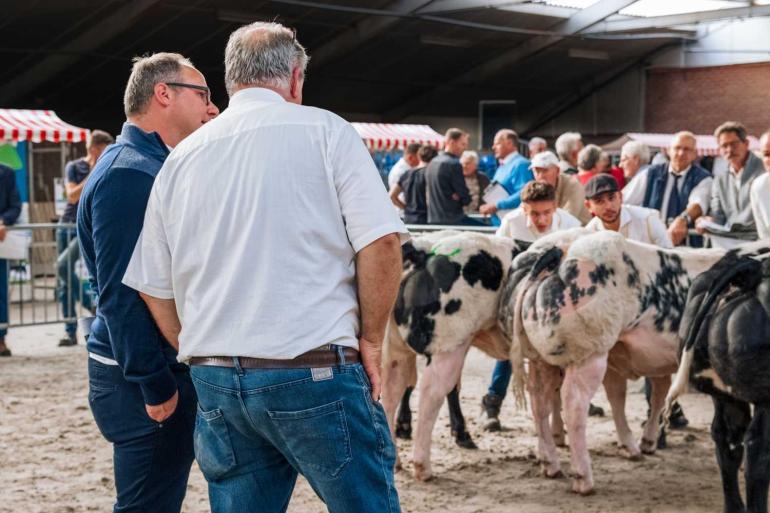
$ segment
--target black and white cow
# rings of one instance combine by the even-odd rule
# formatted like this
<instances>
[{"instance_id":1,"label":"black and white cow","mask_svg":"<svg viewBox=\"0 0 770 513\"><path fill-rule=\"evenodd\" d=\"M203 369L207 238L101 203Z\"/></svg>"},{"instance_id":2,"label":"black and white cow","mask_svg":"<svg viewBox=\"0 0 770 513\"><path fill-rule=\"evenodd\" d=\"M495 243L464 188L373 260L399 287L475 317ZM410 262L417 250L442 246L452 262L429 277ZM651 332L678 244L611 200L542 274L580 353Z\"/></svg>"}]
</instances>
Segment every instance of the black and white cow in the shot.
<instances>
[{"instance_id":1,"label":"black and white cow","mask_svg":"<svg viewBox=\"0 0 770 513\"><path fill-rule=\"evenodd\" d=\"M407 263L396 303L385 340L383 355L383 385L382 402L394 435L396 409L407 387L416 383L416 355L428 356L428 363L419 383L419 401L413 460L415 479L424 480L431 478L430 459L431 433L444 397L454 389L458 383L467 351L472 344L498 360L507 358L510 344L497 327L497 311L501 289L512 260L521 250L513 240L465 231L459 234L433 234L424 238L415 238Z\"/></svg>"},{"instance_id":2,"label":"black and white cow","mask_svg":"<svg viewBox=\"0 0 770 513\"><path fill-rule=\"evenodd\" d=\"M717 459L722 477L725 513L767 513L768 486L770 482L770 257L770 242L762 241L729 252L710 269L697 278L690 289L680 330L682 356L680 366L666 401L669 406L687 387L689 381L697 390L712 395L715 409L711 432L716 445ZM745 459L747 505L745 509L739 488L738 470Z\"/></svg>"},{"instance_id":3,"label":"black and white cow","mask_svg":"<svg viewBox=\"0 0 770 513\"><path fill-rule=\"evenodd\" d=\"M690 284L695 277L712 266L725 253L720 250L668 250L628 240L618 233L608 231L585 235L578 229L546 236L516 259L501 304L500 320L512 341L511 355L514 393L519 403L523 402L524 390L528 387L539 441L538 453L546 476L553 477L561 474L559 460L548 419L560 385L570 443L573 491L582 494L592 493L594 485L586 439L588 402L603 382L611 405L620 445L628 457L635 459L643 452L655 452L659 418L670 382L670 376L677 368L678 330ZM641 377L650 377L652 382L651 416L644 429L641 448L635 441L625 417L626 380ZM524 359L529 359L529 373L524 368Z\"/></svg>"}]
</instances>

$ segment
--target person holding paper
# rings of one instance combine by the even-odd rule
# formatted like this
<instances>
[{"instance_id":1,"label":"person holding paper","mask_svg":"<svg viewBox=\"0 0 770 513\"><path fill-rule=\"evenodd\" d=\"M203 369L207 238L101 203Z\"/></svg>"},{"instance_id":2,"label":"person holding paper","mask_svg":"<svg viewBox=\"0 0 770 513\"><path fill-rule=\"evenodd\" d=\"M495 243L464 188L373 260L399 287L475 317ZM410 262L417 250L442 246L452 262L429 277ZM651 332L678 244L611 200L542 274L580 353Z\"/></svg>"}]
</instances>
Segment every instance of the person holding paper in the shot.
<instances>
[{"instance_id":1,"label":"person holding paper","mask_svg":"<svg viewBox=\"0 0 770 513\"><path fill-rule=\"evenodd\" d=\"M509 210L516 208L520 205L520 192L524 185L534 178L528 159L518 153L519 137L513 130L504 129L497 132L494 139L493 146L494 153L500 164L493 178L493 183L500 185L507 192L508 196L493 203L488 203L480 207L480 213L492 216L492 225L499 226L502 219L497 215L498 211Z\"/></svg>"},{"instance_id":2,"label":"person holding paper","mask_svg":"<svg viewBox=\"0 0 770 513\"><path fill-rule=\"evenodd\" d=\"M10 167L0 164L0 242L5 240L7 233L6 227L15 224L21 212L21 204L14 171ZM8 261L0 258L0 357L8 357L12 354L5 341L9 317L8 292Z\"/></svg>"}]
</instances>

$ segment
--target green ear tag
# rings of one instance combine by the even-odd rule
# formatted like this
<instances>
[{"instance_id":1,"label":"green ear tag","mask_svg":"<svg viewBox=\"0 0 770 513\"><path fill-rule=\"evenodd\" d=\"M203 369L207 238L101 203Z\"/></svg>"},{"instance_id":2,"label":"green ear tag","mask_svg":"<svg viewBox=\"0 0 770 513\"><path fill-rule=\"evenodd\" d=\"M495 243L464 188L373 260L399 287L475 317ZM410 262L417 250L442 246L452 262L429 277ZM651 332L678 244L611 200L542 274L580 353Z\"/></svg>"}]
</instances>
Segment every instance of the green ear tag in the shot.
<instances>
[{"instance_id":1,"label":"green ear tag","mask_svg":"<svg viewBox=\"0 0 770 513\"><path fill-rule=\"evenodd\" d=\"M461 251L460 247L447 254L437 253L435 248L431 250L430 254L434 256L438 256L440 255L445 256L449 258L453 257L457 255L461 252Z\"/></svg>"}]
</instances>

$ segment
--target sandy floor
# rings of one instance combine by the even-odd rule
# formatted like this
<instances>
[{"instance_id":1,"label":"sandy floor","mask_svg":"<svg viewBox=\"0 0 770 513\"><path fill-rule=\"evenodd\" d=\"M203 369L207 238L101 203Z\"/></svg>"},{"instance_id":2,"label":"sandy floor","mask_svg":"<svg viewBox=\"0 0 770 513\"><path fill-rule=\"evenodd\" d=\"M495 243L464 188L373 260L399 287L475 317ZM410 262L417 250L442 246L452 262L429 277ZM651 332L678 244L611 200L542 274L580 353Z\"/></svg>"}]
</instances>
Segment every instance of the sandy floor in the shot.
<instances>
[{"instance_id":1,"label":"sandy floor","mask_svg":"<svg viewBox=\"0 0 770 513\"><path fill-rule=\"evenodd\" d=\"M582 512L710 512L721 510L721 488L708 428L712 411L711 402L706 396L687 395L682 402L692 425L688 429L669 436L670 449L636 463L617 457L612 419L590 419L589 440L598 494L584 499L570 494L568 479L546 480L539 477L534 461L535 440L528 415L515 411L510 401L501 417L507 430L496 434L483 433L474 421L494 362L473 349L463 377L462 403L469 421L469 429L480 449L474 452L455 447L450 437L445 407L434 431L433 462L437 478L427 483L415 483L407 471L398 472L397 479L404 512ZM8 339L15 357L0 360L0 512L49 513L111 511L113 488L110 446L101 437L93 423L87 403L86 354L82 347L56 348L62 326L14 329ZM189 513L208 512L206 485L198 469L194 467L184 510ZM304 481L299 482L289 512L315 513L326 510ZM632 384L628 408L629 418L638 436L645 407L639 384ZM400 453L409 471L410 445L401 441ZM594 402L608 409L603 393ZM561 452L565 470L568 465L568 452Z\"/></svg>"}]
</instances>

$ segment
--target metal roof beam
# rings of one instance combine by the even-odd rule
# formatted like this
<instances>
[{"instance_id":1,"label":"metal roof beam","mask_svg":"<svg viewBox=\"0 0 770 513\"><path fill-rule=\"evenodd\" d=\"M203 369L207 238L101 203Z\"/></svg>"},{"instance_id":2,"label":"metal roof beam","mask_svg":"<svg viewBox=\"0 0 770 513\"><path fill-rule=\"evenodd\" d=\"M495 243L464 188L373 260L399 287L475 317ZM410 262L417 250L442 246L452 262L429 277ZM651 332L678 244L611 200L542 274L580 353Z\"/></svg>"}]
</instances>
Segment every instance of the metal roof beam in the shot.
<instances>
[{"instance_id":1,"label":"metal roof beam","mask_svg":"<svg viewBox=\"0 0 770 513\"><path fill-rule=\"evenodd\" d=\"M511 7L529 0L437 0L419 10L418 14L432 14L468 10Z\"/></svg>"},{"instance_id":2,"label":"metal roof beam","mask_svg":"<svg viewBox=\"0 0 770 513\"><path fill-rule=\"evenodd\" d=\"M92 51L131 27L139 17L161 0L134 0L115 10L111 15L107 16L60 48L61 53L50 55L13 78L0 87L0 104L11 105L16 100L32 90L40 84L52 78L81 59L82 55Z\"/></svg>"},{"instance_id":3,"label":"metal roof beam","mask_svg":"<svg viewBox=\"0 0 770 513\"><path fill-rule=\"evenodd\" d=\"M770 15L770 5L758 6L760 5L750 6L664 16L631 18L623 20L609 20L598 23L582 33L591 34L633 31L655 29L724 19L753 17Z\"/></svg>"}]
</instances>

